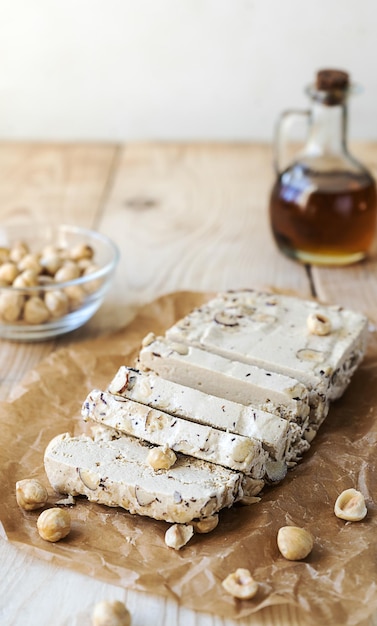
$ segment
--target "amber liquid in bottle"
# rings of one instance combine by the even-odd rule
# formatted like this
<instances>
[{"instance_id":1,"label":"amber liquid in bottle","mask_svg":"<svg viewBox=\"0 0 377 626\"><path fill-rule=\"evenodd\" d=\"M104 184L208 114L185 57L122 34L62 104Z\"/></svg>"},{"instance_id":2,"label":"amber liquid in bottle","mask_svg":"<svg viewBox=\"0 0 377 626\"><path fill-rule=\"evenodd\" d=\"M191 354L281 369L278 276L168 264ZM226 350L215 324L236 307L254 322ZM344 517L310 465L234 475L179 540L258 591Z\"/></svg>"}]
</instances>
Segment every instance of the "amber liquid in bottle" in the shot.
<instances>
[{"instance_id":1,"label":"amber liquid in bottle","mask_svg":"<svg viewBox=\"0 0 377 626\"><path fill-rule=\"evenodd\" d=\"M270 216L272 231L278 247L287 255L300 261L310 263L338 265L350 263L363 259L370 248L375 235L376 213L377 202L375 181L367 171L354 173L345 171L316 172L298 163L285 170L277 179L271 193L270 204Z\"/></svg>"}]
</instances>

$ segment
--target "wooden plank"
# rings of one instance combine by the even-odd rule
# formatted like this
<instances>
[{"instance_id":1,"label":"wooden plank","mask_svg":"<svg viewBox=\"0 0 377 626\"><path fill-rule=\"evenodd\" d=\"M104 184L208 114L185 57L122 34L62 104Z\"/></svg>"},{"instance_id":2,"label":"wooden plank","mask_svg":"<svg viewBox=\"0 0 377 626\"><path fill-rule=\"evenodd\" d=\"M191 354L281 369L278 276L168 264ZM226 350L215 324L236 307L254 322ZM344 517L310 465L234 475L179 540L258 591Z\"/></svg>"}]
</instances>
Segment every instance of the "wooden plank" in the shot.
<instances>
[{"instance_id":1,"label":"wooden plank","mask_svg":"<svg viewBox=\"0 0 377 626\"><path fill-rule=\"evenodd\" d=\"M23 550L5 542L0 538L2 585L1 598L8 598L7 603L3 605L0 598L0 615L5 626L20 626L24 624L31 626L90 626L93 607L100 600L120 600L126 603L132 615L132 625L148 625L153 614L153 625L158 626L182 625L192 626L302 626L299 614L291 607L286 606L266 608L254 615L236 621L209 614L195 612L181 606L176 601L140 592L136 592L112 585L36 559Z\"/></svg>"},{"instance_id":2,"label":"wooden plank","mask_svg":"<svg viewBox=\"0 0 377 626\"><path fill-rule=\"evenodd\" d=\"M20 382L24 377L26 373L32 370L44 358L55 348L56 342L50 341L39 343L35 345L27 344L16 344L12 342L5 341L1 341L0 346L1 350L0 369L0 378L1 382L0 391L0 401L11 399L14 392L20 393L21 389L19 386Z\"/></svg>"},{"instance_id":3,"label":"wooden plank","mask_svg":"<svg viewBox=\"0 0 377 626\"><path fill-rule=\"evenodd\" d=\"M310 296L310 288L305 269L282 256L277 250L271 236L268 215L268 199L273 178L271 149L268 145L168 144L133 144L123 148L112 189L99 227L118 243L122 256L114 289L107 302L106 317L109 328L118 326L128 320L133 308L164 293L177 290L195 290L210 291L234 288L257 287L274 287Z\"/></svg>"},{"instance_id":4,"label":"wooden plank","mask_svg":"<svg viewBox=\"0 0 377 626\"><path fill-rule=\"evenodd\" d=\"M90 227L94 227L101 210L103 198L116 153L115 145L79 144L20 144L0 144L0 219L2 224L28 222L70 223Z\"/></svg>"}]
</instances>

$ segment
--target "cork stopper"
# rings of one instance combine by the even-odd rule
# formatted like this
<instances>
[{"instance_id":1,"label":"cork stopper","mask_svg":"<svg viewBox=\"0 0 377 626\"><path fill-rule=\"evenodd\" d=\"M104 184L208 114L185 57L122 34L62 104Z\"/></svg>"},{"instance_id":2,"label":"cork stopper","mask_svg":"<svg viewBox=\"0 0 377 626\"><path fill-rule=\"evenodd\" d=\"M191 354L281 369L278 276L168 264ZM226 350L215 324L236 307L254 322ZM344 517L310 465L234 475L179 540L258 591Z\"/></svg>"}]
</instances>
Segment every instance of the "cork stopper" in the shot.
<instances>
[{"instance_id":1,"label":"cork stopper","mask_svg":"<svg viewBox=\"0 0 377 626\"><path fill-rule=\"evenodd\" d=\"M316 78L314 85L308 92L314 99L328 106L334 106L343 104L349 95L351 87L349 74L345 71L334 69L325 69L317 71Z\"/></svg>"},{"instance_id":2,"label":"cork stopper","mask_svg":"<svg viewBox=\"0 0 377 626\"><path fill-rule=\"evenodd\" d=\"M325 69L317 72L316 82L316 86L318 90L324 91L333 90L346 90L349 86L350 82L348 73L341 70L331 69Z\"/></svg>"}]
</instances>

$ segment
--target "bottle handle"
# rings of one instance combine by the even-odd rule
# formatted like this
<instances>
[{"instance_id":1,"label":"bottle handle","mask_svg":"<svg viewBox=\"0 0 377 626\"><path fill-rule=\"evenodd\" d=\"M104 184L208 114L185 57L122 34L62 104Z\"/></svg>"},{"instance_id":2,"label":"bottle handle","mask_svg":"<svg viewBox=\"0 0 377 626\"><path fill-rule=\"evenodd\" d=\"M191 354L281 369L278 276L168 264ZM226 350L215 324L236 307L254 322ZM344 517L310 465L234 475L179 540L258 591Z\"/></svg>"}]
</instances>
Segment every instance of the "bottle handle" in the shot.
<instances>
[{"instance_id":1,"label":"bottle handle","mask_svg":"<svg viewBox=\"0 0 377 626\"><path fill-rule=\"evenodd\" d=\"M276 128L274 142L274 166L276 174L280 175L284 169L283 165L285 148L289 140L289 134L293 123L300 119L306 118L309 126L309 122L310 110L299 110L291 109L283 112L280 116L277 123Z\"/></svg>"}]
</instances>

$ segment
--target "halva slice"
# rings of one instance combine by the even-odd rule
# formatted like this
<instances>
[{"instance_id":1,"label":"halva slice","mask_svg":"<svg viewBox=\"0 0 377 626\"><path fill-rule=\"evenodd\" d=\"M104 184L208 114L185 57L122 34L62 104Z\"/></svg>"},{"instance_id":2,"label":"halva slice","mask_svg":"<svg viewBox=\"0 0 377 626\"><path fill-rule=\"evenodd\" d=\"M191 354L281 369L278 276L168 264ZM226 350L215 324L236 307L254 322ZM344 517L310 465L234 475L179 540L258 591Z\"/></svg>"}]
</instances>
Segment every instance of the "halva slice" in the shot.
<instances>
[{"instance_id":1,"label":"halva slice","mask_svg":"<svg viewBox=\"0 0 377 626\"><path fill-rule=\"evenodd\" d=\"M107 388L110 392L144 404L148 406L188 420L247 437L259 441L272 460L285 460L289 462L301 456L308 446L303 434L302 426L257 408L243 405L167 379L150 371L146 372L122 365ZM155 341L149 353L152 360L157 359L157 365L164 364L166 369L169 360L152 355L155 349L162 356L164 344ZM180 370L173 365L167 376L170 378ZM203 377L197 379L203 381Z\"/></svg>"},{"instance_id":2,"label":"halva slice","mask_svg":"<svg viewBox=\"0 0 377 626\"><path fill-rule=\"evenodd\" d=\"M150 369L168 380L201 390L212 395L246 405L250 405L260 409L300 423L307 421L310 411L308 391L304 385L295 379L234 360L228 358L195 346L172 340L168 337L154 337L150 335L140 350L137 365L144 369Z\"/></svg>"},{"instance_id":3,"label":"halva slice","mask_svg":"<svg viewBox=\"0 0 377 626\"><path fill-rule=\"evenodd\" d=\"M139 352L137 366L146 371L151 370L166 379L204 392L211 395L273 414L291 422L297 423L298 429L292 423L288 428L296 433L293 439L301 449L297 451L298 457L310 446L306 445L312 440L328 413L329 403L317 394L313 394L310 406L307 388L295 379L251 365L231 360L203 349L172 341L165 337L157 337L153 339L148 339Z\"/></svg>"},{"instance_id":4,"label":"halva slice","mask_svg":"<svg viewBox=\"0 0 377 626\"><path fill-rule=\"evenodd\" d=\"M150 407L122 396L117 396L95 389L87 397L82 407L82 415L85 420L89 419L113 428L121 432L144 440L156 445L162 446L166 445L174 451L178 452L249 474L255 478L262 478L266 472L265 464L268 457L260 442L256 440L193 422Z\"/></svg>"},{"instance_id":5,"label":"halva slice","mask_svg":"<svg viewBox=\"0 0 377 626\"><path fill-rule=\"evenodd\" d=\"M202 348L228 358L292 377L302 382L313 394L321 396L325 401L331 401L341 396L364 355L368 330L368 320L364 315L338 306L325 306L315 301L303 300L295 297L250 290L221 293L209 302L194 310L167 331L167 337L171 340ZM313 323L313 317L317 319L318 331Z\"/></svg>"},{"instance_id":6,"label":"halva slice","mask_svg":"<svg viewBox=\"0 0 377 626\"><path fill-rule=\"evenodd\" d=\"M55 437L47 446L44 457L45 470L52 487L58 492L74 496L84 495L91 501L113 507L121 507L133 514L137 514L173 523L187 523L194 519L201 519L213 515L225 507L230 507L243 496L242 475L237 472L183 455L179 455L174 466L165 471L156 472L145 461L151 446L132 437L124 436L113 440L105 439L95 440L85 435L71 437L67 432Z\"/></svg>"}]
</instances>

